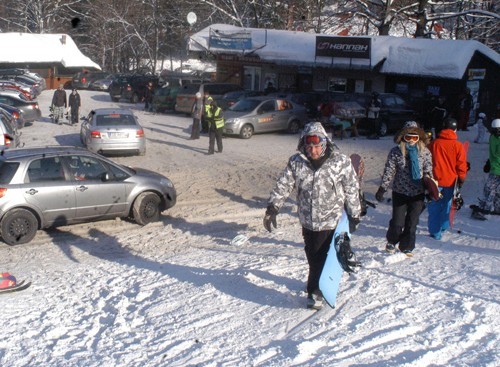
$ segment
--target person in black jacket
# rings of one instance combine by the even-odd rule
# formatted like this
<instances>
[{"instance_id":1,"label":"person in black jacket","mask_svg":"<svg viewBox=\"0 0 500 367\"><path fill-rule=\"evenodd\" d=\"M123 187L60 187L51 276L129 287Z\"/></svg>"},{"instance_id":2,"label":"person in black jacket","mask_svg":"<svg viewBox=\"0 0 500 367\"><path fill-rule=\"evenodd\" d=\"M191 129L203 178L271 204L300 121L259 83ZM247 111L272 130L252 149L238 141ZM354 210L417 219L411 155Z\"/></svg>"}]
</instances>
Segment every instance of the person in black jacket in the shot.
<instances>
[{"instance_id":1,"label":"person in black jacket","mask_svg":"<svg viewBox=\"0 0 500 367\"><path fill-rule=\"evenodd\" d=\"M69 99L68 106L71 111L71 120L70 118L71 125L79 123L78 122L79 114L79 110L81 106L81 99L77 89L73 89L71 95L70 93Z\"/></svg>"},{"instance_id":2,"label":"person in black jacket","mask_svg":"<svg viewBox=\"0 0 500 367\"><path fill-rule=\"evenodd\" d=\"M146 111L151 112L153 108L152 104L153 100L154 92L154 87L152 82L149 82L146 88L145 93L144 100L145 104L144 109Z\"/></svg>"},{"instance_id":3,"label":"person in black jacket","mask_svg":"<svg viewBox=\"0 0 500 367\"><path fill-rule=\"evenodd\" d=\"M60 84L58 88L54 93L51 105L51 109L55 123L62 124L63 114L64 116L64 111L67 107L67 102L66 93L63 84Z\"/></svg>"}]
</instances>

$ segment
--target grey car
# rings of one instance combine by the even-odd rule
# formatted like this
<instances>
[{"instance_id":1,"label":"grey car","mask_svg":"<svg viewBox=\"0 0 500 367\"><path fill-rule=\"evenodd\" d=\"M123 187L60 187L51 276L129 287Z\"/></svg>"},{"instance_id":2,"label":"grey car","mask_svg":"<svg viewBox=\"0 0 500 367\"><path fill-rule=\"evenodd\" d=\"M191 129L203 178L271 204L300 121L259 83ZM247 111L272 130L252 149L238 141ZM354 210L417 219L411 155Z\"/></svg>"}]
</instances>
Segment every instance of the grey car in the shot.
<instances>
[{"instance_id":1,"label":"grey car","mask_svg":"<svg viewBox=\"0 0 500 367\"><path fill-rule=\"evenodd\" d=\"M23 115L25 123L29 123L39 119L42 115L37 101L32 100L30 101L26 101L16 97L8 95L0 95L0 103L8 105L15 107L19 109L23 112Z\"/></svg>"},{"instance_id":2,"label":"grey car","mask_svg":"<svg viewBox=\"0 0 500 367\"><path fill-rule=\"evenodd\" d=\"M18 147L20 144L20 134L17 130L17 124L15 119L9 112L4 109L0 107L0 149L2 152L6 149L12 149Z\"/></svg>"},{"instance_id":3,"label":"grey car","mask_svg":"<svg viewBox=\"0 0 500 367\"><path fill-rule=\"evenodd\" d=\"M37 230L51 226L62 225L121 217L131 217L141 226L160 219L160 213L174 206L176 202L176 191L172 182L165 176L145 169L125 167L85 149L76 147L39 147L6 150L0 157L0 183L2 200L0 202L0 231L3 241L11 245L30 242L36 234Z\"/></svg>"},{"instance_id":4,"label":"grey car","mask_svg":"<svg viewBox=\"0 0 500 367\"><path fill-rule=\"evenodd\" d=\"M305 107L296 104L288 100L274 97L263 96L246 98L241 100L229 108L224 114L225 119L224 134L229 135L238 135L245 140L252 137L254 133L261 133L287 130L291 133L296 133L303 127L307 120L307 112Z\"/></svg>"},{"instance_id":5,"label":"grey car","mask_svg":"<svg viewBox=\"0 0 500 367\"><path fill-rule=\"evenodd\" d=\"M117 154L132 153L144 155L146 151L146 142L144 130L139 123L136 117L130 109L112 108L94 109L84 120L81 125L80 137L82 142L90 151L102 154Z\"/></svg>"}]
</instances>

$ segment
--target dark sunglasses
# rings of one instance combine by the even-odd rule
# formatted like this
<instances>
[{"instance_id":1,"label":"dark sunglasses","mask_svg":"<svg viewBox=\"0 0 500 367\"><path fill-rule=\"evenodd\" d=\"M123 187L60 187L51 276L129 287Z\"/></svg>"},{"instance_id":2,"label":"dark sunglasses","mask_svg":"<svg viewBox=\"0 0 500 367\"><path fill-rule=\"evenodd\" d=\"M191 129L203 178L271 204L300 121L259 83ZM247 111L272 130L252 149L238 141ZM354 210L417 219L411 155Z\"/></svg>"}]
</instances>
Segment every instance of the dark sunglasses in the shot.
<instances>
[{"instance_id":1,"label":"dark sunglasses","mask_svg":"<svg viewBox=\"0 0 500 367\"><path fill-rule=\"evenodd\" d=\"M408 142L418 142L419 140L419 136L417 135L405 135L404 138L405 141Z\"/></svg>"},{"instance_id":2,"label":"dark sunglasses","mask_svg":"<svg viewBox=\"0 0 500 367\"><path fill-rule=\"evenodd\" d=\"M306 145L318 145L322 143L326 140L324 137L322 137L315 135L309 135L305 137L305 141Z\"/></svg>"}]
</instances>

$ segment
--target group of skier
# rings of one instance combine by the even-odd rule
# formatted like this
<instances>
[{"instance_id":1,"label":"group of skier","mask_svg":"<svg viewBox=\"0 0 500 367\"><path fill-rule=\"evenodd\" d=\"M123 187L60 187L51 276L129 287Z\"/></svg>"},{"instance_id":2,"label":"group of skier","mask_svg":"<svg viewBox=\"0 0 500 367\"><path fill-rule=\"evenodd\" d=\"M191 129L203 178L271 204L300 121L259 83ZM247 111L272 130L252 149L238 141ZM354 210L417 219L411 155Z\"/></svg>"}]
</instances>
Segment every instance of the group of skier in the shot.
<instances>
[{"instance_id":1,"label":"group of skier","mask_svg":"<svg viewBox=\"0 0 500 367\"><path fill-rule=\"evenodd\" d=\"M277 225L277 215L294 188L297 196L298 211L309 269L307 284L307 308L319 309L322 304L322 293L319 287L319 281L335 230L345 209L350 219L352 232L356 229L363 214L361 202L364 198L361 192L355 170L349 158L337 150L320 122L306 124L299 140L296 154L292 155L271 192L263 222L265 229L271 232ZM394 137L395 146L389 151L380 186L375 196L378 201L383 201L385 191L392 188L392 215L386 235L387 243L385 250L393 254L397 249L409 257L414 254L417 224L426 204L426 187L422 179L426 176L435 182L436 191L440 192L438 200L429 202L428 209L429 216L428 229L431 237L440 240L443 232L450 228L450 212L453 204L454 194L464 184L469 167L464 145L457 140L457 119L448 118L444 121L442 129L434 140L414 121L409 121ZM491 213L500 214L499 184L500 156L498 140L500 135L500 118L493 121L490 142L490 176L488 180L489 192L485 194L486 200L480 205L487 205Z\"/></svg>"}]
</instances>

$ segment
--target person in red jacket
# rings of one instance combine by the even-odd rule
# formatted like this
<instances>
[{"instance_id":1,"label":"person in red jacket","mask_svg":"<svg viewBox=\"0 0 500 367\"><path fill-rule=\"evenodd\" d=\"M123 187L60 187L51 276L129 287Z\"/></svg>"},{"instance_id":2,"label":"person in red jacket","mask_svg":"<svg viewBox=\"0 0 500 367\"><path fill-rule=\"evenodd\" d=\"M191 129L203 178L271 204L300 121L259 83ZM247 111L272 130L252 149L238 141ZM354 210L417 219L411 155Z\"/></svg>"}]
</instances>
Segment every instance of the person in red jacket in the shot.
<instances>
[{"instance_id":1,"label":"person in red jacket","mask_svg":"<svg viewBox=\"0 0 500 367\"><path fill-rule=\"evenodd\" d=\"M440 200L430 202L428 206L428 229L431 237L440 240L443 232L450 228L449 216L452 203L455 181L460 188L465 181L467 170L467 166L466 153L463 144L457 140L457 121L453 118L447 118L444 122L444 128L439 134L437 138L430 143L429 150L431 151L433 163L433 177L437 180L442 196Z\"/></svg>"}]
</instances>

